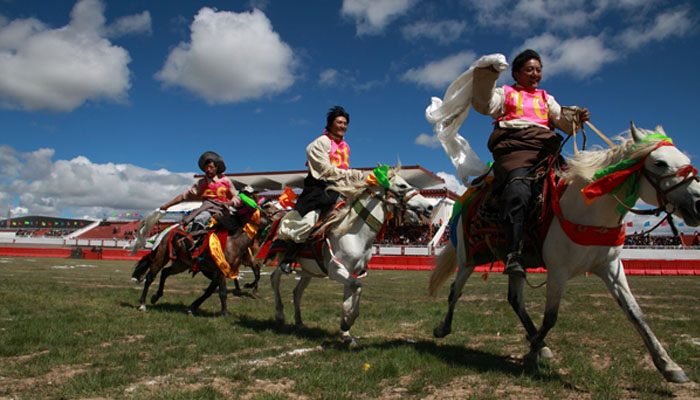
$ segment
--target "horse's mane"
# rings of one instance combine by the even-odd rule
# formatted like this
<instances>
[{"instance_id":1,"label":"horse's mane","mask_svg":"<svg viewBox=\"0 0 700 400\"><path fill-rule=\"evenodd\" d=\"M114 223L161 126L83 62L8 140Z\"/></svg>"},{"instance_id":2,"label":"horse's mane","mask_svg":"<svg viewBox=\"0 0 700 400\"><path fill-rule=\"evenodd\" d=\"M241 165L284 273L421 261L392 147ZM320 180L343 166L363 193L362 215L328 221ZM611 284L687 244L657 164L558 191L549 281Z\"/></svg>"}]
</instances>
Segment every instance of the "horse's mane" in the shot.
<instances>
[{"instance_id":1,"label":"horse's mane","mask_svg":"<svg viewBox=\"0 0 700 400\"><path fill-rule=\"evenodd\" d=\"M341 184L331 186L327 189L337 191L345 198L346 203L342 208L319 228L319 231L336 224L339 224L332 229L332 232L337 235L341 235L348 231L359 215L356 213L351 213L353 202L361 195L373 186L364 180L359 181L353 181ZM400 166L389 170L386 177L390 180L400 172Z\"/></svg>"},{"instance_id":2,"label":"horse's mane","mask_svg":"<svg viewBox=\"0 0 700 400\"><path fill-rule=\"evenodd\" d=\"M599 146L595 146L594 150L582 151L573 157L567 159L567 170L559 172L561 176L568 181L572 182L579 181L586 183L590 182L597 171L627 159L636 159L641 158L648 154L651 148L655 147L661 139L649 139L636 144L631 136L627 138L619 136L614 139L620 142L619 145L608 149L604 149ZM649 135L657 132L637 128L637 130Z\"/></svg>"}]
</instances>

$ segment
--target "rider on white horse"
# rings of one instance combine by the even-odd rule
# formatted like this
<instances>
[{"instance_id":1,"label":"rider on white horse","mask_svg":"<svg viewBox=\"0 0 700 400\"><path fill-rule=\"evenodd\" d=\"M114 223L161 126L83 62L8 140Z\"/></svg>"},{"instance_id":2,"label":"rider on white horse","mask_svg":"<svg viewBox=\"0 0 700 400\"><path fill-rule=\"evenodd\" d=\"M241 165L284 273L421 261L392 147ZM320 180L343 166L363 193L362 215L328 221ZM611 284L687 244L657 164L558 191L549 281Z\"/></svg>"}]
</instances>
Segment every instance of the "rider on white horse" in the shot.
<instances>
[{"instance_id":1,"label":"rider on white horse","mask_svg":"<svg viewBox=\"0 0 700 400\"><path fill-rule=\"evenodd\" d=\"M304 181L304 188L296 203L295 209L286 215L281 221L277 238L289 242L288 248L279 266L283 272L290 273L297 253L303 245L320 217L322 212L327 210L335 204L338 198L339 193L325 188L335 184L346 184L351 181L364 179L361 171L349 168L349 158L350 148L344 140L349 121L349 115L341 106L334 106L327 114L327 123L324 133L308 145L306 149L308 169L309 173Z\"/></svg>"},{"instance_id":2,"label":"rider on white horse","mask_svg":"<svg viewBox=\"0 0 700 400\"><path fill-rule=\"evenodd\" d=\"M500 218L504 227L507 259L504 273L525 276L525 269L521 262L522 241L525 221L533 194L533 180L528 178L532 176L534 167L549 156L558 152L562 137L552 129L556 127L568 134L573 133L572 121L562 118L562 109L552 96L537 88L542 76L542 66L540 57L537 52L529 49L519 54L514 60L512 66L512 76L517 83L496 88L495 84L500 72L491 67L474 69L472 106L478 112L490 116L496 120L493 131L488 140L488 148L493 153L494 161L495 184L499 186L504 185L501 196ZM586 108L576 108L577 114L574 118L580 124L588 120L590 116Z\"/></svg>"}]
</instances>

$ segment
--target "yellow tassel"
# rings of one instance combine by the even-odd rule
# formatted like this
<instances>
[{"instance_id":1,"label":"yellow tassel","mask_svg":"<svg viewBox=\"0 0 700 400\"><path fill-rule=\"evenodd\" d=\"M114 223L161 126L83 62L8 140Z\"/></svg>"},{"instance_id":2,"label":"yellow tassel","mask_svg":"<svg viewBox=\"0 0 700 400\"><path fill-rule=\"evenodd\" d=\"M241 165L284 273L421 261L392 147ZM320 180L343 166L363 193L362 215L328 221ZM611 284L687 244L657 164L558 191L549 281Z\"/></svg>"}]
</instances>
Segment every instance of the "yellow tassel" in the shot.
<instances>
[{"instance_id":1,"label":"yellow tassel","mask_svg":"<svg viewBox=\"0 0 700 400\"><path fill-rule=\"evenodd\" d=\"M238 278L238 268L234 270L229 264L226 260L224 253L222 249L221 244L216 234L212 233L209 238L209 247L210 253L213 259L218 267L225 276L230 279L234 279Z\"/></svg>"}]
</instances>

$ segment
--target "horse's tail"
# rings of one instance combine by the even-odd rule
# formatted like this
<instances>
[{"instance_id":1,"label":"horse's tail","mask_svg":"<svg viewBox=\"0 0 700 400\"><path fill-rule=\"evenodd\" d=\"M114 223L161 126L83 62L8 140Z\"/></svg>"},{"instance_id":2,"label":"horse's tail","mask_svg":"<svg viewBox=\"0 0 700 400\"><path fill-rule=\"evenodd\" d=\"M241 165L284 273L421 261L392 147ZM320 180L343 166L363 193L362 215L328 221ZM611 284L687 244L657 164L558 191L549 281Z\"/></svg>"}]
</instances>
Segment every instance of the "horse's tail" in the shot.
<instances>
[{"instance_id":1,"label":"horse's tail","mask_svg":"<svg viewBox=\"0 0 700 400\"><path fill-rule=\"evenodd\" d=\"M448 242L435 259L435 267L430 277L429 290L430 296L436 296L438 291L443 284L451 275L455 271L457 264L457 256L455 248L451 242Z\"/></svg>"},{"instance_id":2,"label":"horse's tail","mask_svg":"<svg viewBox=\"0 0 700 400\"><path fill-rule=\"evenodd\" d=\"M132 276L132 280L140 282L145 274L150 268L153 263L153 252L151 252L142 257L136 264L133 271Z\"/></svg>"}]
</instances>

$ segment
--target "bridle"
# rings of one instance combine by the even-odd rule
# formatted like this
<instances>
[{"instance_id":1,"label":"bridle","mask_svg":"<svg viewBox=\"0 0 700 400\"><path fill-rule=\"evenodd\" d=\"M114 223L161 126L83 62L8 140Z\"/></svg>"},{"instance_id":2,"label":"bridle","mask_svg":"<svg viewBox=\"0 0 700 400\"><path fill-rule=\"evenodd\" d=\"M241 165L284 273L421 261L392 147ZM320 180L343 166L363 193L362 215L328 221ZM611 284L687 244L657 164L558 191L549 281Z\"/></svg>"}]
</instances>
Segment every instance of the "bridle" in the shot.
<instances>
[{"instance_id":1,"label":"bridle","mask_svg":"<svg viewBox=\"0 0 700 400\"><path fill-rule=\"evenodd\" d=\"M676 171L668 174L656 174L644 168L642 170L643 175L656 191L658 201L660 205L657 209L662 209L668 213L671 213L675 211L674 206L668 199L668 194L681 186L692 181L700 182L700 177L698 177L698 170L693 165L688 164L681 167ZM672 179L674 178L682 178L680 181L666 189L662 189L662 182L667 179Z\"/></svg>"},{"instance_id":2,"label":"bridle","mask_svg":"<svg viewBox=\"0 0 700 400\"><path fill-rule=\"evenodd\" d=\"M675 171L667 174L656 174L643 167L641 169L641 173L647 180L654 189L656 193L659 206L655 208L645 210L635 209L627 206L615 195L612 196L628 211L638 215L654 215L658 216L661 212L665 212L671 214L676 211L675 206L668 198L669 193L692 181L700 182L697 168L689 164L682 166ZM665 189L662 188L662 184L665 179L683 178L680 181ZM640 162L644 162L646 158L652 152L658 148L651 150Z\"/></svg>"}]
</instances>

